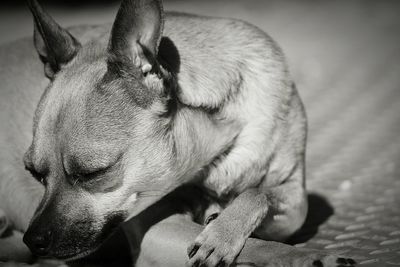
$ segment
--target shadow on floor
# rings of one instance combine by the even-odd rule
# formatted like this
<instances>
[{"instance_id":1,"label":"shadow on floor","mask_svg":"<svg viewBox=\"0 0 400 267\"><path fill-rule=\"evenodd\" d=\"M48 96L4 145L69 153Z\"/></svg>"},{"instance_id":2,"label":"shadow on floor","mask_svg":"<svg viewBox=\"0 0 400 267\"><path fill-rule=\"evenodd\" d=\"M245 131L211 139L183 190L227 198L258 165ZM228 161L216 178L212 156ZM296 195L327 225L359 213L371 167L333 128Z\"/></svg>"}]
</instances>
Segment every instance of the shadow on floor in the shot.
<instances>
[{"instance_id":1,"label":"shadow on floor","mask_svg":"<svg viewBox=\"0 0 400 267\"><path fill-rule=\"evenodd\" d=\"M318 231L320 225L327 221L330 216L334 214L334 209L324 197L318 194L314 193L310 193L308 196L309 207L307 216L305 222L300 230L286 242L292 245L306 242L316 235Z\"/></svg>"},{"instance_id":2,"label":"shadow on floor","mask_svg":"<svg viewBox=\"0 0 400 267\"><path fill-rule=\"evenodd\" d=\"M102 246L101 249L86 259L78 261L70 266L89 266L100 266L132 266L132 260L127 239L120 229ZM306 242L316 235L320 226L327 221L330 216L334 214L334 209L324 197L315 193L310 193L308 196L309 208L306 220L302 227L287 243L292 245Z\"/></svg>"},{"instance_id":3,"label":"shadow on floor","mask_svg":"<svg viewBox=\"0 0 400 267\"><path fill-rule=\"evenodd\" d=\"M92 254L82 259L73 262L69 262L68 266L73 267L112 267L116 266L123 267L132 267L132 262L129 244L127 238L121 228L119 227L110 238L108 238L98 250Z\"/></svg>"}]
</instances>

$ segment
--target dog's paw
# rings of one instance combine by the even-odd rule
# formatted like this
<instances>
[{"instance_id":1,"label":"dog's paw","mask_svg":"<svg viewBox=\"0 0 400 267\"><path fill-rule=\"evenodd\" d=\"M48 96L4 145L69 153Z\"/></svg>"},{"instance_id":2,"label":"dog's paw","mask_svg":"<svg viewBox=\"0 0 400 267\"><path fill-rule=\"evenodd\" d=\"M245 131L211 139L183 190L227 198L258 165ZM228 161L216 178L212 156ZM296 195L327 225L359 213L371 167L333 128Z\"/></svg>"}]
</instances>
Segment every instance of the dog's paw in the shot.
<instances>
[{"instance_id":1,"label":"dog's paw","mask_svg":"<svg viewBox=\"0 0 400 267\"><path fill-rule=\"evenodd\" d=\"M209 224L213 221L218 217L219 213L214 213L210 215L205 219L204 224L204 225L208 225Z\"/></svg>"},{"instance_id":2,"label":"dog's paw","mask_svg":"<svg viewBox=\"0 0 400 267\"><path fill-rule=\"evenodd\" d=\"M245 247L236 260L234 266L273 267L352 267L356 266L356 262L352 259L332 254L330 252L323 250L319 250L304 248L300 248L277 242L269 241L266 242L261 240L251 239L250 242L247 242Z\"/></svg>"},{"instance_id":3,"label":"dog's paw","mask_svg":"<svg viewBox=\"0 0 400 267\"><path fill-rule=\"evenodd\" d=\"M293 251L292 253L284 254L279 254L272 258L261 260L262 255L254 257L251 266L266 267L273 267L277 266L284 267L353 267L357 265L356 261L350 258L341 257L336 255L329 255L325 254L320 251L298 250L300 251ZM239 261L237 262L237 266L247 266L246 264Z\"/></svg>"},{"instance_id":4,"label":"dog's paw","mask_svg":"<svg viewBox=\"0 0 400 267\"><path fill-rule=\"evenodd\" d=\"M215 267L230 266L240 252L244 245L246 238L238 235L236 231L229 230L229 225L218 223L212 221L196 239L194 243L188 248L188 252L189 260L187 266L194 266Z\"/></svg>"},{"instance_id":5,"label":"dog's paw","mask_svg":"<svg viewBox=\"0 0 400 267\"><path fill-rule=\"evenodd\" d=\"M297 258L299 259L295 259L287 266L309 267L352 267L356 266L356 262L353 259L349 258L340 257L332 255L322 255L318 253L316 254L311 254L307 256Z\"/></svg>"},{"instance_id":6,"label":"dog's paw","mask_svg":"<svg viewBox=\"0 0 400 267\"><path fill-rule=\"evenodd\" d=\"M339 257L337 256L330 255L326 256L317 256L316 259L312 259L312 257L309 261L309 264L305 266L316 267L352 267L356 266L356 261L350 258Z\"/></svg>"},{"instance_id":7,"label":"dog's paw","mask_svg":"<svg viewBox=\"0 0 400 267\"><path fill-rule=\"evenodd\" d=\"M350 258L346 258L335 255L326 254L320 251L299 250L298 253L291 254L286 257L289 261L287 265L282 266L299 267L352 267L356 266L356 261Z\"/></svg>"}]
</instances>

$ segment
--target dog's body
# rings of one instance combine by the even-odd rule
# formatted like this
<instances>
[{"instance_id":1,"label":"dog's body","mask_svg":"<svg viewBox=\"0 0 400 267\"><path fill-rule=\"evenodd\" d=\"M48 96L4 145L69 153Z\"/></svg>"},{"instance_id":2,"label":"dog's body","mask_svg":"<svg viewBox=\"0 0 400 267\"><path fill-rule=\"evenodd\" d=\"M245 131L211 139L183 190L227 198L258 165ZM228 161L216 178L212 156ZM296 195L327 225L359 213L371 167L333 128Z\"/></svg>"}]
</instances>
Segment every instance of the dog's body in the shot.
<instances>
[{"instance_id":1,"label":"dog's body","mask_svg":"<svg viewBox=\"0 0 400 267\"><path fill-rule=\"evenodd\" d=\"M255 27L241 21L193 16L185 14L167 13L164 20L159 1L124 1L113 26L83 26L70 29L71 34L56 25L33 0L31 7L36 21L35 46L45 66L45 72L51 83L44 89L48 83L30 44L23 40L2 49L0 56L8 64L1 66L3 81L1 93L1 149L0 206L18 229L25 231L34 209L43 193L43 186L27 176L22 165L22 151L30 147L24 158L26 168L46 186L44 197L24 239L34 253L70 259L85 255L93 250L118 223L133 217L170 192L184 184L200 185L208 191L214 201L203 213L208 224L189 249L190 265L202 263L211 266L232 263L241 251L251 233L262 239L283 241L299 229L304 221L307 210L304 175L306 120L302 104L289 74L281 51L267 35ZM31 147L31 117L35 112L34 135ZM220 215L212 221L206 219L216 213ZM15 203L17 196L28 200Z\"/></svg>"}]
</instances>

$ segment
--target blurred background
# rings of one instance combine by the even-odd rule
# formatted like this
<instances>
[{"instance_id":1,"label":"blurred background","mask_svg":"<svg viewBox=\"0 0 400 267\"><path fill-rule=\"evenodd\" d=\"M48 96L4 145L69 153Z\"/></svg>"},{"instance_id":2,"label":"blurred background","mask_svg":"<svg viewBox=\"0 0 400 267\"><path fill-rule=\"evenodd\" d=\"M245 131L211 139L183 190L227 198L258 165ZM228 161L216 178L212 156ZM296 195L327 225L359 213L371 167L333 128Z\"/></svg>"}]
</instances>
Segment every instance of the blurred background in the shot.
<instances>
[{"instance_id":1,"label":"blurred background","mask_svg":"<svg viewBox=\"0 0 400 267\"><path fill-rule=\"evenodd\" d=\"M261 0L164 0L165 9L206 15L238 18L251 22L270 34L282 47L288 59L290 68L306 106L309 119L309 136L307 162L308 187L310 191L310 212L306 225L293 242L298 246L334 250L351 255L364 266L400 266L400 77L400 1L376 0L344 0L330 1L307 0L301 1ZM120 1L102 0L43 0L40 1L52 16L63 26L112 22ZM0 45L20 37L32 35L32 19L24 4L18 1L2 0L0 4Z\"/></svg>"},{"instance_id":2,"label":"blurred background","mask_svg":"<svg viewBox=\"0 0 400 267\"><path fill-rule=\"evenodd\" d=\"M376 58L392 50L398 50L400 41L400 1L352 0L331 1L305 0L301 1L291 0L164 0L165 10L175 10L213 16L233 17L248 21L258 26L275 38L285 51L295 76L299 79L308 78L313 80L313 84L323 89L324 85L320 84L323 73L330 73L335 71L335 66L343 67L347 64L351 65L355 58L365 57L365 64L373 64L377 62ZM51 15L63 26L82 24L94 24L108 22L112 22L120 1L110 0L39 0ZM0 4L0 44L20 37L32 35L32 19L23 0L2 0ZM304 71L308 73L304 76L300 74Z\"/></svg>"}]
</instances>

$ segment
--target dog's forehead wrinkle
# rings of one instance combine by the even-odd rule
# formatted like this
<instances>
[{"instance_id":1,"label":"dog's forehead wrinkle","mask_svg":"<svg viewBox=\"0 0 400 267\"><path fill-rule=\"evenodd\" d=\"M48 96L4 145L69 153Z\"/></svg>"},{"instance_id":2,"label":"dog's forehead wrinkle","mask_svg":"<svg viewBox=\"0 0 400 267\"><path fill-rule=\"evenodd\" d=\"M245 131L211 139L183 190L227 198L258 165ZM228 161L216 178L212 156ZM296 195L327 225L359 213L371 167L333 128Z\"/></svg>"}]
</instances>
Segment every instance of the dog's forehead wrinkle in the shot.
<instances>
[{"instance_id":1,"label":"dog's forehead wrinkle","mask_svg":"<svg viewBox=\"0 0 400 267\"><path fill-rule=\"evenodd\" d=\"M132 94L130 86L125 80L118 78L118 79L107 81L103 81L97 84L95 90L91 92L85 104L85 117L84 122L88 132L92 139L111 139L123 142L131 138L132 131L136 126L139 121L143 119L143 115L146 111L142 106L137 104Z\"/></svg>"},{"instance_id":2,"label":"dog's forehead wrinkle","mask_svg":"<svg viewBox=\"0 0 400 267\"><path fill-rule=\"evenodd\" d=\"M107 50L107 45L101 40L94 40L90 41L81 48L75 57L72 61L72 63L83 63L81 62L92 63L101 60L106 60L106 59L108 55Z\"/></svg>"}]
</instances>

